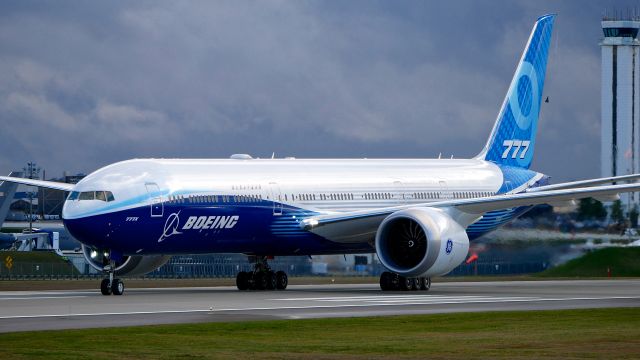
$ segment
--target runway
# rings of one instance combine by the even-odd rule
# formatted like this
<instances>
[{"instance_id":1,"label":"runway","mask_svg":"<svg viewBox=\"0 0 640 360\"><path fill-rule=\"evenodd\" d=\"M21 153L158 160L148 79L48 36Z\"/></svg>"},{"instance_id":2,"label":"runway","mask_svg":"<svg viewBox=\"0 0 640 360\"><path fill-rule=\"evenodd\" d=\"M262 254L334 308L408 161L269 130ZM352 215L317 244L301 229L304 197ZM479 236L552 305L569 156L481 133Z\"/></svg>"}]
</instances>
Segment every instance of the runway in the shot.
<instances>
[{"instance_id":1,"label":"runway","mask_svg":"<svg viewBox=\"0 0 640 360\"><path fill-rule=\"evenodd\" d=\"M179 323L339 317L362 316L380 316L436 313L616 307L640 307L640 280L586 280L582 281L527 281L434 283L431 290L422 292L382 292L375 284L349 285L305 285L291 286L285 291L254 291L240 292L234 287L127 289L124 296L102 296L98 291L0 291L0 332L123 326Z\"/></svg>"}]
</instances>

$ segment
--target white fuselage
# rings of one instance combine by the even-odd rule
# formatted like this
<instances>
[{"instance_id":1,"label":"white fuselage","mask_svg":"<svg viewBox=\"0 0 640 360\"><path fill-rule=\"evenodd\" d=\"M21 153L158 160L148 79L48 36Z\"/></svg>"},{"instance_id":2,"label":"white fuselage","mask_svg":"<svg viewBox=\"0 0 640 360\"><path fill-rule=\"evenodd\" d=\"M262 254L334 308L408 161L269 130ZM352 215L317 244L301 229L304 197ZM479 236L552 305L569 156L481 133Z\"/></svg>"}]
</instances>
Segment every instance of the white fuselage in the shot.
<instances>
[{"instance_id":1,"label":"white fuselage","mask_svg":"<svg viewBox=\"0 0 640 360\"><path fill-rule=\"evenodd\" d=\"M111 190L116 200L112 204L99 201L68 201L64 207L63 218L71 219L117 211L148 204L155 200L144 195L152 191L148 184L156 184L162 201L169 201L177 196L181 199L197 196L247 196L295 206L318 212L348 211L416 203L424 203L446 199L487 196L495 194L503 184L503 174L497 166L490 162L480 160L406 159L325 159L310 160L284 159L219 160L197 159L180 160L166 159L141 159L117 163L98 170L85 178L77 186L77 191Z\"/></svg>"},{"instance_id":2,"label":"white fuselage","mask_svg":"<svg viewBox=\"0 0 640 360\"><path fill-rule=\"evenodd\" d=\"M484 160L356 159L324 159L310 160L280 159L217 160L193 159L139 159L112 164L89 175L78 184L63 207L63 219L66 227L80 241L98 248L120 249L123 253L152 254L227 252L283 254L311 254L373 251L370 234L339 243L330 237L322 236L302 229L301 221L310 216L435 202L454 199L487 197L499 193L520 191L536 182L542 175L528 170L503 168ZM522 213L521 209L508 209L487 215L467 228L470 238L475 238L495 229Z\"/></svg>"}]
</instances>

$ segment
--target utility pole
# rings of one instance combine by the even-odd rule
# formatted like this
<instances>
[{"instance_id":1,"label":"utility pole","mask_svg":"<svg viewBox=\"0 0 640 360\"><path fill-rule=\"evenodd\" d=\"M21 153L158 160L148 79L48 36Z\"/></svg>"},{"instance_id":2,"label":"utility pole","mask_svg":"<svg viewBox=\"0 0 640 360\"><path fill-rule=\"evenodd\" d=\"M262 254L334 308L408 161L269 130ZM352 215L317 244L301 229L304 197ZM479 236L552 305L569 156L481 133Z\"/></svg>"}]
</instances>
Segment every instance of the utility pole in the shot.
<instances>
[{"instance_id":1,"label":"utility pole","mask_svg":"<svg viewBox=\"0 0 640 360\"><path fill-rule=\"evenodd\" d=\"M23 168L24 173L26 178L31 179L39 179L39 174L41 170L36 164L35 162L28 162L26 167ZM33 201L34 193L32 189L28 192L29 198L29 233L33 233Z\"/></svg>"}]
</instances>

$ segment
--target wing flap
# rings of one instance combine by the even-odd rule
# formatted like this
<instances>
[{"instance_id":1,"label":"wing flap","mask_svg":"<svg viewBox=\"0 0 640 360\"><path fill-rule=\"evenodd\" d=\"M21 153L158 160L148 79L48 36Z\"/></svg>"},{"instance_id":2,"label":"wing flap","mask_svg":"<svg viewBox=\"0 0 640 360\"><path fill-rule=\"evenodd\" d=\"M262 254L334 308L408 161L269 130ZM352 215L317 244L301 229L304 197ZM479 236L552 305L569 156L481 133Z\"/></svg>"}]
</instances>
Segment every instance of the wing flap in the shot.
<instances>
[{"instance_id":1,"label":"wing flap","mask_svg":"<svg viewBox=\"0 0 640 360\"><path fill-rule=\"evenodd\" d=\"M507 195L501 195L488 198L461 200L456 204L452 204L460 211L479 214L495 210L506 209L515 207L536 205L550 203L563 202L590 197L609 198L621 193L640 191L640 184L626 184L620 185L597 186L585 188L578 188L559 190L552 190L543 192L523 193Z\"/></svg>"},{"instance_id":2,"label":"wing flap","mask_svg":"<svg viewBox=\"0 0 640 360\"><path fill-rule=\"evenodd\" d=\"M617 182L633 181L640 180L640 174L632 174L628 175L618 176L584 180L556 184L548 185L537 187L527 189L526 192L535 192L566 189L587 187L599 185L610 184Z\"/></svg>"}]
</instances>

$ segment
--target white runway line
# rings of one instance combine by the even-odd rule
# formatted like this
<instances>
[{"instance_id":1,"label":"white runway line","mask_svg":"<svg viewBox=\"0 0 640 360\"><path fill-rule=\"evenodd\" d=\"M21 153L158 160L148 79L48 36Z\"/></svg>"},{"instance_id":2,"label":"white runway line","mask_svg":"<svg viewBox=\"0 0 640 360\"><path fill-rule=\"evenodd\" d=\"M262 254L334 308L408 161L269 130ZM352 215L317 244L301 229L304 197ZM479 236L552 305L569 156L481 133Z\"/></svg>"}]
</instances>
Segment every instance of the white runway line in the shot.
<instances>
[{"instance_id":1,"label":"white runway line","mask_svg":"<svg viewBox=\"0 0 640 360\"><path fill-rule=\"evenodd\" d=\"M89 296L83 295L72 296L74 295L71 296L48 296L26 297L8 297L0 298L0 301L19 300L34 300L53 299L59 299L80 298L84 298Z\"/></svg>"},{"instance_id":2,"label":"white runway line","mask_svg":"<svg viewBox=\"0 0 640 360\"><path fill-rule=\"evenodd\" d=\"M453 299L471 300L478 299L494 299L498 300L503 299L540 299L540 297L507 297L463 295L463 296L426 295L401 295L397 296L387 295L381 295L375 296L333 297L301 298L283 298L269 299L267 300L280 301L320 301L339 302L360 301L369 302L392 301L403 301L424 300L433 301Z\"/></svg>"},{"instance_id":3,"label":"white runway line","mask_svg":"<svg viewBox=\"0 0 640 360\"><path fill-rule=\"evenodd\" d=\"M558 301L584 301L607 300L619 300L640 299L637 295L636 297L585 297L563 298L523 298L517 299L513 298L493 299L442 299L436 302L432 302L427 304L419 302L415 303L408 302L394 303L374 303L318 305L285 306L265 307L237 308L192 309L180 310L139 311L127 312L82 313L73 314L71 313L55 314L27 315L0 316L0 320L9 319L40 318L49 318L70 317L95 316L136 315L170 314L193 313L207 313L212 314L223 312L257 311L284 310L321 309L388 306L428 305L451 304L495 303L518 302L535 302Z\"/></svg>"},{"instance_id":4,"label":"white runway line","mask_svg":"<svg viewBox=\"0 0 640 360\"><path fill-rule=\"evenodd\" d=\"M50 296L61 296L78 295L82 294L89 295L99 293L96 289L96 291L91 290L85 291L76 291L58 290L56 291L0 291L0 297L15 296L37 296L41 295Z\"/></svg>"}]
</instances>

